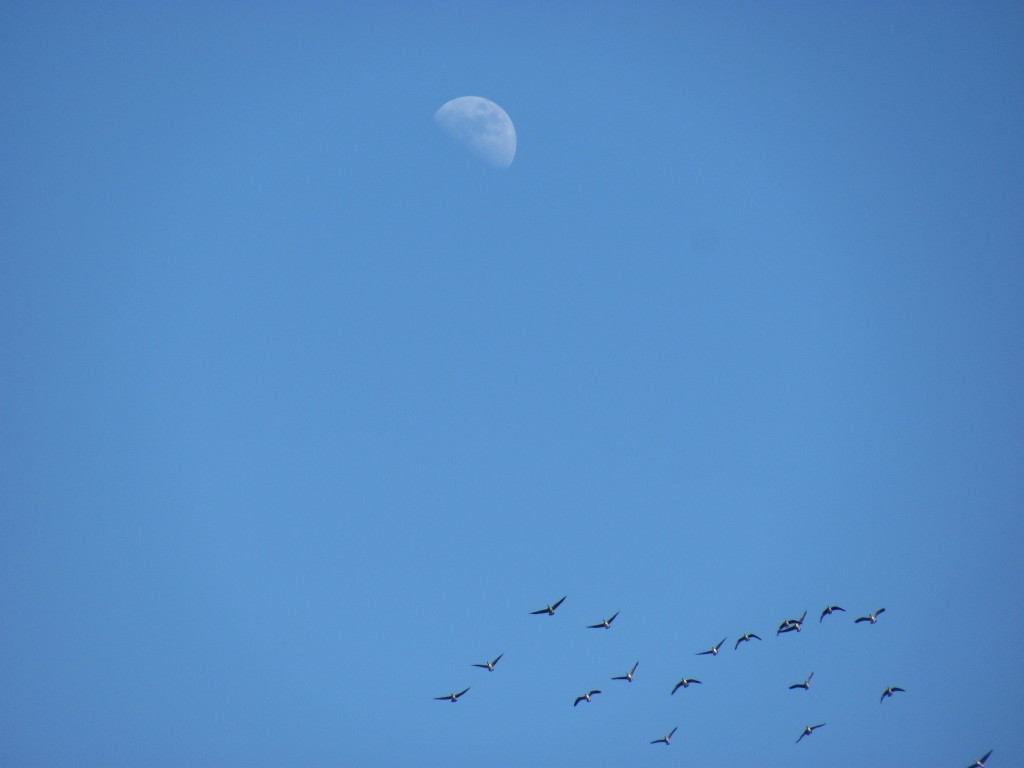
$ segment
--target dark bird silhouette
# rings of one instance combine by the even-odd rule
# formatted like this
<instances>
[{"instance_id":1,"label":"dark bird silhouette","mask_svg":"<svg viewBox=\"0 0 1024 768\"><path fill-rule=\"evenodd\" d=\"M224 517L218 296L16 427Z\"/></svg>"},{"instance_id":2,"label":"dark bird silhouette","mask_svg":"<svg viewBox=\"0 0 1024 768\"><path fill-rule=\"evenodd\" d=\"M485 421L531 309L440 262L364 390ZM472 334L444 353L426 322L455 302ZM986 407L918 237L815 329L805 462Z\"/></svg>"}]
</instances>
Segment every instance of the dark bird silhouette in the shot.
<instances>
[{"instance_id":1,"label":"dark bird silhouette","mask_svg":"<svg viewBox=\"0 0 1024 768\"><path fill-rule=\"evenodd\" d=\"M609 618L597 624L593 625L590 625L586 628L603 628L608 629L612 623L619 613L618 611Z\"/></svg>"},{"instance_id":2,"label":"dark bird silhouette","mask_svg":"<svg viewBox=\"0 0 1024 768\"><path fill-rule=\"evenodd\" d=\"M674 694L680 687L687 688L692 684L702 684L700 680L685 678L676 683L671 693Z\"/></svg>"},{"instance_id":3,"label":"dark bird silhouette","mask_svg":"<svg viewBox=\"0 0 1024 768\"><path fill-rule=\"evenodd\" d=\"M663 743L667 745L671 743L670 742L671 738L676 731L678 727L674 727L665 737L649 742L652 744Z\"/></svg>"},{"instance_id":4,"label":"dark bird silhouette","mask_svg":"<svg viewBox=\"0 0 1024 768\"><path fill-rule=\"evenodd\" d=\"M993 750L988 751L983 757L971 764L968 768L985 768L985 763L991 754L992 754Z\"/></svg>"},{"instance_id":5,"label":"dark bird silhouette","mask_svg":"<svg viewBox=\"0 0 1024 768\"><path fill-rule=\"evenodd\" d=\"M800 689L809 690L809 683L814 673L812 672L805 680L803 683L800 683L789 686L789 689Z\"/></svg>"},{"instance_id":6,"label":"dark bird silhouette","mask_svg":"<svg viewBox=\"0 0 1024 768\"><path fill-rule=\"evenodd\" d=\"M890 686L883 692L880 699L880 704L886 697L892 697L895 692L905 692L905 690L899 687L894 687Z\"/></svg>"},{"instance_id":7,"label":"dark bird silhouette","mask_svg":"<svg viewBox=\"0 0 1024 768\"><path fill-rule=\"evenodd\" d=\"M741 636L736 642L734 649L738 649L739 644L753 639L762 640L759 636L753 633L748 633Z\"/></svg>"},{"instance_id":8,"label":"dark bird silhouette","mask_svg":"<svg viewBox=\"0 0 1024 768\"><path fill-rule=\"evenodd\" d=\"M599 694L602 692L599 690L592 690L587 693L577 698L574 703L574 707L582 701L590 702L593 695Z\"/></svg>"},{"instance_id":9,"label":"dark bird silhouette","mask_svg":"<svg viewBox=\"0 0 1024 768\"><path fill-rule=\"evenodd\" d=\"M628 682L632 682L633 676L638 665L638 662L633 665L633 666L629 672L622 676L618 676L611 678L614 680L625 680Z\"/></svg>"},{"instance_id":10,"label":"dark bird silhouette","mask_svg":"<svg viewBox=\"0 0 1024 768\"><path fill-rule=\"evenodd\" d=\"M838 606L827 606L822 612L818 622L820 623L826 615L830 615L836 611L841 611L845 612L845 609Z\"/></svg>"},{"instance_id":11,"label":"dark bird silhouette","mask_svg":"<svg viewBox=\"0 0 1024 768\"><path fill-rule=\"evenodd\" d=\"M807 612L806 609L799 619L788 619L780 624L776 635L786 632L793 631L800 631L803 623L806 617Z\"/></svg>"},{"instance_id":12,"label":"dark bird silhouette","mask_svg":"<svg viewBox=\"0 0 1024 768\"><path fill-rule=\"evenodd\" d=\"M502 658L503 654L499 654L493 661L487 663L481 664L473 664L473 666L486 669L489 671L494 671L495 666L501 658Z\"/></svg>"},{"instance_id":13,"label":"dark bird silhouette","mask_svg":"<svg viewBox=\"0 0 1024 768\"><path fill-rule=\"evenodd\" d=\"M809 735L816 729L824 726L826 724L824 723L816 725L806 727L796 742L797 744L804 737Z\"/></svg>"},{"instance_id":14,"label":"dark bird silhouette","mask_svg":"<svg viewBox=\"0 0 1024 768\"><path fill-rule=\"evenodd\" d=\"M531 612L531 615L537 615L541 614L554 615L555 610L559 607L566 598L564 596L553 604L548 606L544 609L539 610Z\"/></svg>"},{"instance_id":15,"label":"dark bird silhouette","mask_svg":"<svg viewBox=\"0 0 1024 768\"><path fill-rule=\"evenodd\" d=\"M435 700L445 700L450 701L454 703L464 694L470 689L468 686L467 688L457 693L453 693L443 696L439 697L435 697Z\"/></svg>"},{"instance_id":16,"label":"dark bird silhouette","mask_svg":"<svg viewBox=\"0 0 1024 768\"><path fill-rule=\"evenodd\" d=\"M873 624L877 622L877 617L886 610L884 608L880 608L869 615L857 618L854 623L858 623L867 621Z\"/></svg>"},{"instance_id":17,"label":"dark bird silhouette","mask_svg":"<svg viewBox=\"0 0 1024 768\"><path fill-rule=\"evenodd\" d=\"M695 654L696 655L712 655L717 656L719 652L720 646L724 643L726 638L723 638L717 645L710 649L706 651Z\"/></svg>"}]
</instances>

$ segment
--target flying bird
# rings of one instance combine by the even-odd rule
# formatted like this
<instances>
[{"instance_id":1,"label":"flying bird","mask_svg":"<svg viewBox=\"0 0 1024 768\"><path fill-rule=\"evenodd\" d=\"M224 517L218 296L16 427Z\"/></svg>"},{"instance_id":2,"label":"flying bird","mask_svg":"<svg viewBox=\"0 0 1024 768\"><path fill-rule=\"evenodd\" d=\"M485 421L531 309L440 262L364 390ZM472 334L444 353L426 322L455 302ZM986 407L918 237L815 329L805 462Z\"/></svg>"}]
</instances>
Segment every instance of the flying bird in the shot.
<instances>
[{"instance_id":1,"label":"flying bird","mask_svg":"<svg viewBox=\"0 0 1024 768\"><path fill-rule=\"evenodd\" d=\"M539 610L531 612L531 615L537 615L541 614L554 615L555 610L559 607L566 598L564 596L553 604L548 606L544 609Z\"/></svg>"},{"instance_id":2,"label":"flying bird","mask_svg":"<svg viewBox=\"0 0 1024 768\"><path fill-rule=\"evenodd\" d=\"M805 680L803 683L800 683L789 686L789 689L800 689L809 690L809 683L814 673L812 672Z\"/></svg>"},{"instance_id":3,"label":"flying bird","mask_svg":"<svg viewBox=\"0 0 1024 768\"><path fill-rule=\"evenodd\" d=\"M622 676L618 676L611 678L614 680L625 680L628 682L632 682L635 671L638 665L638 662L633 665L633 666L629 672Z\"/></svg>"},{"instance_id":4,"label":"flying bird","mask_svg":"<svg viewBox=\"0 0 1024 768\"><path fill-rule=\"evenodd\" d=\"M574 707L582 701L590 702L593 695L599 694L602 692L599 690L592 690L587 693L577 698L574 703Z\"/></svg>"},{"instance_id":5,"label":"flying bird","mask_svg":"<svg viewBox=\"0 0 1024 768\"><path fill-rule=\"evenodd\" d=\"M824 723L816 725L806 727L796 742L797 744L804 737L809 735L816 729L824 726L826 724Z\"/></svg>"},{"instance_id":6,"label":"flying bird","mask_svg":"<svg viewBox=\"0 0 1024 768\"><path fill-rule=\"evenodd\" d=\"M886 697L892 697L895 692L905 692L905 690L899 687L894 687L890 686L883 692L880 699L880 704Z\"/></svg>"},{"instance_id":7,"label":"flying bird","mask_svg":"<svg viewBox=\"0 0 1024 768\"><path fill-rule=\"evenodd\" d=\"M651 744L662 743L669 745L671 738L676 731L678 727L674 727L665 737L650 742Z\"/></svg>"},{"instance_id":8,"label":"flying bird","mask_svg":"<svg viewBox=\"0 0 1024 768\"><path fill-rule=\"evenodd\" d=\"M470 689L468 686L467 688L457 693L453 693L443 696L439 697L435 697L435 700L445 700L450 701L454 703L464 694Z\"/></svg>"},{"instance_id":9,"label":"flying bird","mask_svg":"<svg viewBox=\"0 0 1024 768\"><path fill-rule=\"evenodd\" d=\"M838 606L827 606L822 612L818 622L820 623L826 615L830 615L836 611L841 611L845 612L845 609Z\"/></svg>"},{"instance_id":10,"label":"flying bird","mask_svg":"<svg viewBox=\"0 0 1024 768\"><path fill-rule=\"evenodd\" d=\"M753 633L747 633L742 636L737 640L735 645L734 650L738 649L739 644L753 639L762 640L759 636Z\"/></svg>"},{"instance_id":11,"label":"flying bird","mask_svg":"<svg viewBox=\"0 0 1024 768\"><path fill-rule=\"evenodd\" d=\"M717 645L710 649L706 651L695 654L696 655L712 655L717 656L719 652L720 646L724 643L726 638L723 638Z\"/></svg>"},{"instance_id":12,"label":"flying bird","mask_svg":"<svg viewBox=\"0 0 1024 768\"><path fill-rule=\"evenodd\" d=\"M503 654L499 654L493 661L487 663L481 664L473 664L473 666L486 669L489 671L494 671L495 666L501 658L502 658Z\"/></svg>"},{"instance_id":13,"label":"flying bird","mask_svg":"<svg viewBox=\"0 0 1024 768\"><path fill-rule=\"evenodd\" d=\"M884 608L880 608L869 615L861 617L856 619L855 622L856 623L867 621L873 624L877 622L877 617L886 610Z\"/></svg>"},{"instance_id":14,"label":"flying bird","mask_svg":"<svg viewBox=\"0 0 1024 768\"><path fill-rule=\"evenodd\" d=\"M992 754L993 750L988 751L983 757L971 764L968 768L985 768L985 763L991 754Z\"/></svg>"},{"instance_id":15,"label":"flying bird","mask_svg":"<svg viewBox=\"0 0 1024 768\"><path fill-rule=\"evenodd\" d=\"M677 683L670 694L674 694L680 687L687 688L692 684L702 684L701 681L694 679L684 678Z\"/></svg>"},{"instance_id":16,"label":"flying bird","mask_svg":"<svg viewBox=\"0 0 1024 768\"><path fill-rule=\"evenodd\" d=\"M618 611L609 618L597 624L593 625L590 625L586 628L603 628L608 629L612 623L619 613Z\"/></svg>"},{"instance_id":17,"label":"flying bird","mask_svg":"<svg viewBox=\"0 0 1024 768\"><path fill-rule=\"evenodd\" d=\"M785 632L794 631L794 630L799 632L806 617L807 612L806 609L799 619L788 619L781 623L778 628L777 635Z\"/></svg>"}]
</instances>

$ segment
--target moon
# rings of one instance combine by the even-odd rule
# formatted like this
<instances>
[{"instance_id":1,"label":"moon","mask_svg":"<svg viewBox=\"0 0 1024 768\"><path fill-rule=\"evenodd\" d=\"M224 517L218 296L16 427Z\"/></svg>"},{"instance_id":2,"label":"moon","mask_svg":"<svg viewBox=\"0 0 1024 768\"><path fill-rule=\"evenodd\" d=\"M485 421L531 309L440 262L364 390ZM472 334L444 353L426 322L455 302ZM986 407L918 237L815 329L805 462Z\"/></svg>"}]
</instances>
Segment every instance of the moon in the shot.
<instances>
[{"instance_id":1,"label":"moon","mask_svg":"<svg viewBox=\"0 0 1024 768\"><path fill-rule=\"evenodd\" d=\"M475 155L498 168L508 168L513 161L516 151L516 134L514 125L508 114L496 103L485 98L474 96L463 96L448 101L435 112L434 119L441 129Z\"/></svg>"}]
</instances>

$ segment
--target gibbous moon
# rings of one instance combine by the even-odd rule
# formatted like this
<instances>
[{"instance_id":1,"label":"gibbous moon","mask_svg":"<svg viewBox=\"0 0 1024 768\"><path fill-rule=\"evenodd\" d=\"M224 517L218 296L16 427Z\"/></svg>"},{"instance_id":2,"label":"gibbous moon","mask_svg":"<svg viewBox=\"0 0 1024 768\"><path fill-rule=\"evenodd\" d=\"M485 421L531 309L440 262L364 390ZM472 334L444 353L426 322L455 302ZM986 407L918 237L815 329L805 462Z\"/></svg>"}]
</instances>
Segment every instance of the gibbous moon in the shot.
<instances>
[{"instance_id":1,"label":"gibbous moon","mask_svg":"<svg viewBox=\"0 0 1024 768\"><path fill-rule=\"evenodd\" d=\"M497 168L507 168L513 161L516 150L516 132L510 117L499 105L485 98L473 96L463 96L447 102L435 112L434 119L444 131L474 154Z\"/></svg>"}]
</instances>

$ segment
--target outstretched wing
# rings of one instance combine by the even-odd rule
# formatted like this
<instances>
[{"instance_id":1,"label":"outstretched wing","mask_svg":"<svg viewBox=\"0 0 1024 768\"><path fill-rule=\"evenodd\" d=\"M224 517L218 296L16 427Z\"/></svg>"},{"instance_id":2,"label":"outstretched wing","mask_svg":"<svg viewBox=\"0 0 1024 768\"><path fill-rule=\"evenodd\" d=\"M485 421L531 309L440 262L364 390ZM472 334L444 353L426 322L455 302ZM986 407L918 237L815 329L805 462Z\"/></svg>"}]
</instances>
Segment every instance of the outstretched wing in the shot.
<instances>
[{"instance_id":1,"label":"outstretched wing","mask_svg":"<svg viewBox=\"0 0 1024 768\"><path fill-rule=\"evenodd\" d=\"M563 603L566 598L566 596L564 596L556 602L551 606L551 610L555 610L556 609Z\"/></svg>"},{"instance_id":2,"label":"outstretched wing","mask_svg":"<svg viewBox=\"0 0 1024 768\"><path fill-rule=\"evenodd\" d=\"M580 703L580 702L585 700L586 698L585 696L581 696L576 699L574 703L574 707Z\"/></svg>"}]
</instances>

